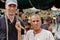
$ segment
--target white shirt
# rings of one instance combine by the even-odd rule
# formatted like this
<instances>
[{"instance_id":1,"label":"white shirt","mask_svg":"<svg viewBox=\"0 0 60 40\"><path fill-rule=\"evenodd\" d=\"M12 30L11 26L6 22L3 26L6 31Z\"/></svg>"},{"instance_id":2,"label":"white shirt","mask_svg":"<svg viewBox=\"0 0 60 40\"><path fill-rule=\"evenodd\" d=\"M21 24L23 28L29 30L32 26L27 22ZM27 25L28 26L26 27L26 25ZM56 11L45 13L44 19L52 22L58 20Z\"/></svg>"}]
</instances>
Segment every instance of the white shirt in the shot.
<instances>
[{"instance_id":1,"label":"white shirt","mask_svg":"<svg viewBox=\"0 0 60 40\"><path fill-rule=\"evenodd\" d=\"M52 33L46 30L42 29L43 30L39 33L35 35L34 36L33 30L29 30L26 35L25 34L24 40L54 40L54 38L52 34L50 34Z\"/></svg>"},{"instance_id":2,"label":"white shirt","mask_svg":"<svg viewBox=\"0 0 60 40\"><path fill-rule=\"evenodd\" d=\"M56 29L57 31L57 26L59 25L58 31L55 32L55 36L59 39L60 39L60 23L57 25L56 24Z\"/></svg>"}]
</instances>

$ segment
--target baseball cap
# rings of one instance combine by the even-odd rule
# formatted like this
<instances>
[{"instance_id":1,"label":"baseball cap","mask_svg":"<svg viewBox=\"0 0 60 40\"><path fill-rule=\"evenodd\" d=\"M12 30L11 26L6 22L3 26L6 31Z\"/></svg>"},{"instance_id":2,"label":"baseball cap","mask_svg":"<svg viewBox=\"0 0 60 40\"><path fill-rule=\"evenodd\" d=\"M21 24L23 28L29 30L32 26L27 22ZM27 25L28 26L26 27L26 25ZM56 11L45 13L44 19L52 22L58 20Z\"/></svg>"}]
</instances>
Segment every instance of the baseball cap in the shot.
<instances>
[{"instance_id":1,"label":"baseball cap","mask_svg":"<svg viewBox=\"0 0 60 40\"><path fill-rule=\"evenodd\" d=\"M18 6L17 1L18 0L6 0L6 4L8 5L13 4L17 6Z\"/></svg>"}]
</instances>

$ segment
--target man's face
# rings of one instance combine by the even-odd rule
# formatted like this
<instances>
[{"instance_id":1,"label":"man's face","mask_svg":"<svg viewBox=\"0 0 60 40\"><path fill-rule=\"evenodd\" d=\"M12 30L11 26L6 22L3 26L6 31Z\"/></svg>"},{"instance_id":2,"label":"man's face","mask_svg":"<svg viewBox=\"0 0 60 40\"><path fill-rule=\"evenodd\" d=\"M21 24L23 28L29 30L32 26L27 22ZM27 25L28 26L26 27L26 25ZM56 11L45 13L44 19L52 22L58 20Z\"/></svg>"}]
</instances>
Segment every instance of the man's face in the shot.
<instances>
[{"instance_id":1,"label":"man's face","mask_svg":"<svg viewBox=\"0 0 60 40\"><path fill-rule=\"evenodd\" d=\"M12 15L10 16L15 15L17 7L15 4L13 4L7 5L6 3L5 7L7 11L8 15Z\"/></svg>"},{"instance_id":2,"label":"man's face","mask_svg":"<svg viewBox=\"0 0 60 40\"><path fill-rule=\"evenodd\" d=\"M24 13L20 12L18 14L21 18L21 15Z\"/></svg>"},{"instance_id":3,"label":"man's face","mask_svg":"<svg viewBox=\"0 0 60 40\"><path fill-rule=\"evenodd\" d=\"M31 19L31 24L34 29L35 30L36 30L40 29L41 25L41 20L39 16L33 16Z\"/></svg>"},{"instance_id":4,"label":"man's face","mask_svg":"<svg viewBox=\"0 0 60 40\"><path fill-rule=\"evenodd\" d=\"M52 24L51 23L51 21L48 21L48 25Z\"/></svg>"}]
</instances>

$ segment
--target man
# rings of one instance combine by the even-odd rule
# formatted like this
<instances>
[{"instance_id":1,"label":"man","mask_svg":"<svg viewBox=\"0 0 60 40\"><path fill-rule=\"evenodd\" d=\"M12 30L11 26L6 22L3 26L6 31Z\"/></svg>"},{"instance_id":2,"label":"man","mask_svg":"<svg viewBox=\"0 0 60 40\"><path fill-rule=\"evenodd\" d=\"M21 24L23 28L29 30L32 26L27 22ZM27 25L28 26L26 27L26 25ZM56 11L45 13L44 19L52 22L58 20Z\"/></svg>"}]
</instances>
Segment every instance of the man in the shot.
<instances>
[{"instance_id":1,"label":"man","mask_svg":"<svg viewBox=\"0 0 60 40\"><path fill-rule=\"evenodd\" d=\"M5 5L6 11L4 16L0 18L0 40L22 40L21 37L21 29L20 20L19 22L15 15L18 4L17 6L17 0L6 0L6 4Z\"/></svg>"},{"instance_id":2,"label":"man","mask_svg":"<svg viewBox=\"0 0 60 40\"><path fill-rule=\"evenodd\" d=\"M52 19L51 17L47 16L44 21L44 24L42 24L42 28L50 31L51 33L52 31L52 27L50 26Z\"/></svg>"},{"instance_id":3,"label":"man","mask_svg":"<svg viewBox=\"0 0 60 40\"><path fill-rule=\"evenodd\" d=\"M55 26L56 30L55 34L56 40L60 40L60 12L57 13L59 13L56 17L56 25Z\"/></svg>"},{"instance_id":4,"label":"man","mask_svg":"<svg viewBox=\"0 0 60 40\"><path fill-rule=\"evenodd\" d=\"M19 9L18 16L22 18L22 14L24 13L23 10L24 9Z\"/></svg>"},{"instance_id":5,"label":"man","mask_svg":"<svg viewBox=\"0 0 60 40\"><path fill-rule=\"evenodd\" d=\"M28 40L54 40L54 38L52 34L50 34L52 33L48 31L41 28L41 17L39 15L35 14L31 16L31 25L33 29L34 30L29 30L25 36L25 38L23 39Z\"/></svg>"}]
</instances>

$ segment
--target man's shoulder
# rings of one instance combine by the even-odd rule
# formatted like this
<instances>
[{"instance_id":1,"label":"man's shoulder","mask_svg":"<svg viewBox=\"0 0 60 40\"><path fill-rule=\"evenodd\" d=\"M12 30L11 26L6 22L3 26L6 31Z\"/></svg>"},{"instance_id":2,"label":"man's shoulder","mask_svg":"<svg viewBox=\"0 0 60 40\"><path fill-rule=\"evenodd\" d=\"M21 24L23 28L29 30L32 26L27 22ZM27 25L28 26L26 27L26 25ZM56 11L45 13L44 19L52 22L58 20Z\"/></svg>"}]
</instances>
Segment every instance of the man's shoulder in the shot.
<instances>
[{"instance_id":1,"label":"man's shoulder","mask_svg":"<svg viewBox=\"0 0 60 40\"><path fill-rule=\"evenodd\" d=\"M42 26L47 26L47 24L42 24Z\"/></svg>"},{"instance_id":2,"label":"man's shoulder","mask_svg":"<svg viewBox=\"0 0 60 40\"><path fill-rule=\"evenodd\" d=\"M29 34L33 33L33 30L28 30L27 34Z\"/></svg>"},{"instance_id":3,"label":"man's shoulder","mask_svg":"<svg viewBox=\"0 0 60 40\"><path fill-rule=\"evenodd\" d=\"M47 39L48 37L50 40L54 40L54 38L51 32L47 30L43 30L43 31L42 35L43 33Z\"/></svg>"},{"instance_id":4,"label":"man's shoulder","mask_svg":"<svg viewBox=\"0 0 60 40\"><path fill-rule=\"evenodd\" d=\"M0 17L0 21L2 21L6 18L3 16L2 16Z\"/></svg>"},{"instance_id":5,"label":"man's shoulder","mask_svg":"<svg viewBox=\"0 0 60 40\"><path fill-rule=\"evenodd\" d=\"M42 29L44 33L49 34L53 34L49 31L44 29Z\"/></svg>"},{"instance_id":6,"label":"man's shoulder","mask_svg":"<svg viewBox=\"0 0 60 40\"><path fill-rule=\"evenodd\" d=\"M47 24L42 24L42 27L41 28L48 30L48 28Z\"/></svg>"},{"instance_id":7,"label":"man's shoulder","mask_svg":"<svg viewBox=\"0 0 60 40\"><path fill-rule=\"evenodd\" d=\"M4 16L1 16L0 19L0 28L5 26L5 20ZM2 26L2 24L3 24L3 25Z\"/></svg>"}]
</instances>

